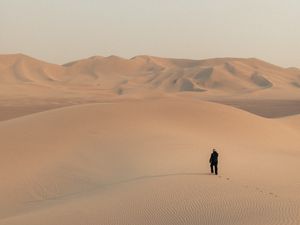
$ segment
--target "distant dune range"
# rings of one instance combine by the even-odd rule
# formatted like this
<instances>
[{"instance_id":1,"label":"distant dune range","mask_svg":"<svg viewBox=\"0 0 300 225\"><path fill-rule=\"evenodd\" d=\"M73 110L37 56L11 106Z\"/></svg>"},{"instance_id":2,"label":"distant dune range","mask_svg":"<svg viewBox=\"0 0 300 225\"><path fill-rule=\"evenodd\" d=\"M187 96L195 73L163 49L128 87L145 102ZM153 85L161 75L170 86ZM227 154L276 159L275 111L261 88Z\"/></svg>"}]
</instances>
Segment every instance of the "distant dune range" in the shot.
<instances>
[{"instance_id":1,"label":"distant dune range","mask_svg":"<svg viewBox=\"0 0 300 225\"><path fill-rule=\"evenodd\" d=\"M296 68L282 68L254 58L245 59L237 58L220 58L203 60L171 59L148 56L137 56L130 59L126 59L115 56L103 57L97 56L68 63L64 65L57 65L48 63L20 54L14 55L0 55L0 108L9 113L0 116L1 120L23 115L15 111L18 107L23 107L24 111L29 113L40 111L37 109L47 109L70 105L94 102L117 101L121 99L133 99L156 98L171 96L187 96L203 100L214 101L230 105L267 117L278 117L296 114L300 113L300 70Z\"/></svg>"}]
</instances>

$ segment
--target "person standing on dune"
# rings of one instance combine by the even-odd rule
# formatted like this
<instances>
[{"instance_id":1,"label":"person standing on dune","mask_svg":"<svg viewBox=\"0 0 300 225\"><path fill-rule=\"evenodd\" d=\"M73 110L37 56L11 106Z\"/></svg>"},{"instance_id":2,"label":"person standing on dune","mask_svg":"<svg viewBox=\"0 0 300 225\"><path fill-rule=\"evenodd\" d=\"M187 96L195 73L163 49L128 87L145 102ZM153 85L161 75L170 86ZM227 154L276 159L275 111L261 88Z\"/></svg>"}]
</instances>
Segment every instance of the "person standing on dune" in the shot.
<instances>
[{"instance_id":1,"label":"person standing on dune","mask_svg":"<svg viewBox=\"0 0 300 225\"><path fill-rule=\"evenodd\" d=\"M218 172L218 154L216 150L217 149L213 149L213 152L211 154L210 161L209 159L211 169L211 173L214 173L214 171L217 176Z\"/></svg>"}]
</instances>

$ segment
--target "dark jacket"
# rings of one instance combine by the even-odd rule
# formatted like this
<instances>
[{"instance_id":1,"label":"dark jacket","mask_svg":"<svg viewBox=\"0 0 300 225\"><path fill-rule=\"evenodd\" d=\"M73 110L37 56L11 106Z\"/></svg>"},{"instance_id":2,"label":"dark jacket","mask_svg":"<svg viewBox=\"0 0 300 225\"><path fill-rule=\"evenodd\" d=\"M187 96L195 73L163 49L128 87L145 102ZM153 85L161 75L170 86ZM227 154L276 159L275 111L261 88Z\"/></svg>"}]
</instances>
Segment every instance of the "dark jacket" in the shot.
<instances>
[{"instance_id":1,"label":"dark jacket","mask_svg":"<svg viewBox=\"0 0 300 225\"><path fill-rule=\"evenodd\" d=\"M210 160L209 162L214 165L217 164L218 164L218 154L215 150L211 155Z\"/></svg>"}]
</instances>

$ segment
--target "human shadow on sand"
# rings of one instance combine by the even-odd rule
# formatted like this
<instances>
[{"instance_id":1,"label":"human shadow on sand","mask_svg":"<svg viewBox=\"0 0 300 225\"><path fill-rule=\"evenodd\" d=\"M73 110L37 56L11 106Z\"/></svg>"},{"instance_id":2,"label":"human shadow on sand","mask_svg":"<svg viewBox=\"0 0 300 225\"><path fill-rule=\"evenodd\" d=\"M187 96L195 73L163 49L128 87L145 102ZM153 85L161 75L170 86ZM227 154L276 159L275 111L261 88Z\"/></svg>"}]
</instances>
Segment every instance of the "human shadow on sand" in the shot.
<instances>
[{"instance_id":1,"label":"human shadow on sand","mask_svg":"<svg viewBox=\"0 0 300 225\"><path fill-rule=\"evenodd\" d=\"M211 173L191 173L185 172L187 173L172 173L166 174L148 175L140 176L128 179L120 180L116 182L108 183L107 186L115 185L118 184L134 182L136 181L149 179L162 178L166 177L181 176L200 176L211 175Z\"/></svg>"},{"instance_id":2,"label":"human shadow on sand","mask_svg":"<svg viewBox=\"0 0 300 225\"><path fill-rule=\"evenodd\" d=\"M137 182L143 180L153 179L157 179L166 177L187 176L207 176L212 174L210 173L199 173L186 172L182 173L172 173L166 174L148 175L133 177L134 178L123 179L116 181L109 182L107 183L95 184L91 187L81 191L69 193L63 194L65 195L60 195L49 197L45 197L41 199L30 201L25 202L27 203L35 203L48 201L63 200L72 197L80 195L94 192L100 189L105 189L123 184Z\"/></svg>"}]
</instances>

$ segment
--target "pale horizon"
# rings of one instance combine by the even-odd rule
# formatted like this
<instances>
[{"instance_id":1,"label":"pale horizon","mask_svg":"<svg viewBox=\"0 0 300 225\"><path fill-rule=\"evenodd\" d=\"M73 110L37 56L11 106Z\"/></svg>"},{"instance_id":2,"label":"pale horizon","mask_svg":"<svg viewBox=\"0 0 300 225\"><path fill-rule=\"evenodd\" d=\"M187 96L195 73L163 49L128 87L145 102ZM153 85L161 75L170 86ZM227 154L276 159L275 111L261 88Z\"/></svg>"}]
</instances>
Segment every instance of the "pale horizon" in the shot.
<instances>
[{"instance_id":1,"label":"pale horizon","mask_svg":"<svg viewBox=\"0 0 300 225\"><path fill-rule=\"evenodd\" d=\"M144 0L114 1L109 2L101 1L65 1L38 2L31 0L22 2L15 0L2 0L0 4L0 23L1 29L0 42L0 54L7 54L22 53L52 63L61 64L96 55L106 56L115 55L126 58L130 58L139 55L150 55L171 58L199 59L229 57L246 58L258 58L277 65L287 67L300 67L299 40L300 34L298 30L300 18L298 11L300 3L293 0L283 1L244 1L230 0L225 2L203 1L154 1L150 3Z\"/></svg>"}]
</instances>

